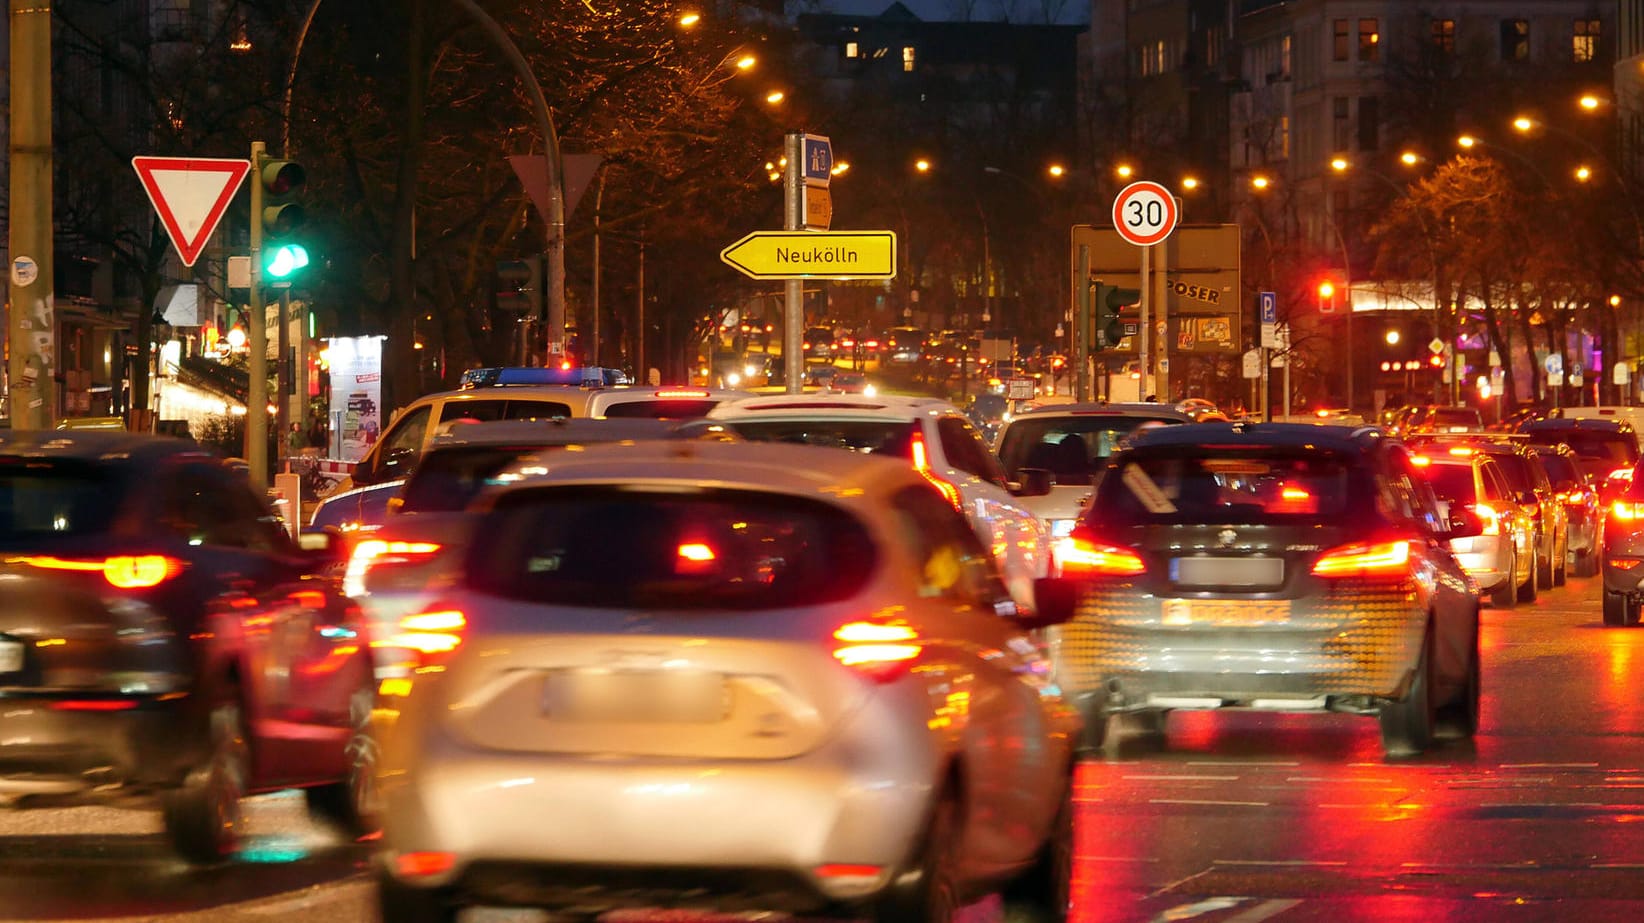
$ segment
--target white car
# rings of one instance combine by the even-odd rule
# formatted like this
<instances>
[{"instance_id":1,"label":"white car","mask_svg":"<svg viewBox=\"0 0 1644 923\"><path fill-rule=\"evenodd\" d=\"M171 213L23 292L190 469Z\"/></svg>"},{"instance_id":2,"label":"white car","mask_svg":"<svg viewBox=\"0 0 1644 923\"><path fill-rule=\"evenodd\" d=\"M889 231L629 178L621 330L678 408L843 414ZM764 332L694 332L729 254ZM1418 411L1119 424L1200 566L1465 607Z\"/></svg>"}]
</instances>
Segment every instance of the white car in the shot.
<instances>
[{"instance_id":1,"label":"white car","mask_svg":"<svg viewBox=\"0 0 1644 923\"><path fill-rule=\"evenodd\" d=\"M883 395L818 393L761 397L721 403L706 415L748 441L793 443L900 457L932 483L969 521L998 559L1013 598L1023 607L1033 607L1032 581L1047 574L1052 556L1051 537L1030 508L1010 492L1004 470L970 421L953 404L930 398Z\"/></svg>"},{"instance_id":2,"label":"white car","mask_svg":"<svg viewBox=\"0 0 1644 923\"><path fill-rule=\"evenodd\" d=\"M1029 631L1070 619L1078 586L1054 578L1039 582L1045 608L1021 615L1000 582L995 562L962 517L906 463L823 449L678 440L563 452L550 467L522 463L477 501L474 542L458 582L400 625L407 645L425 653L385 737L380 778L384 829L376 864L381 919L398 923L451 923L469 906L537 907L584 921L614 910L660 907L872 919L877 923L951 923L961 902L1002 888L1011 912L1054 923L1069 918L1074 742L1080 726Z\"/></svg>"},{"instance_id":3,"label":"white car","mask_svg":"<svg viewBox=\"0 0 1644 923\"><path fill-rule=\"evenodd\" d=\"M1169 425L1193 422L1194 408L1156 403L1122 403L1088 402L1049 405L1030 409L1009 417L997 440L998 456L1012 482L1024 485L1023 503L1039 517L1056 541L1071 532L1093 490L1093 477L1104 468L1106 461L1132 434L1147 425ZM1034 478L1044 479L1037 485L1031 484Z\"/></svg>"}]
</instances>

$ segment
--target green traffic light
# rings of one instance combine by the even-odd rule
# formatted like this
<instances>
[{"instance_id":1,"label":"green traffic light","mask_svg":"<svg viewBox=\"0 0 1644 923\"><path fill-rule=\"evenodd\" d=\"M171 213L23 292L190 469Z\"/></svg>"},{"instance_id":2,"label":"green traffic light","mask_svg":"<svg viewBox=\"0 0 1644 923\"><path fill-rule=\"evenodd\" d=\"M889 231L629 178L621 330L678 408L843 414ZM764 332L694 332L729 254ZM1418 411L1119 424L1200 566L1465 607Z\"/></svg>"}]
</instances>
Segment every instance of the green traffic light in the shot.
<instances>
[{"instance_id":1,"label":"green traffic light","mask_svg":"<svg viewBox=\"0 0 1644 923\"><path fill-rule=\"evenodd\" d=\"M309 265L309 257L305 248L297 244L285 244L271 250L265 262L265 271L271 278L284 279Z\"/></svg>"}]
</instances>

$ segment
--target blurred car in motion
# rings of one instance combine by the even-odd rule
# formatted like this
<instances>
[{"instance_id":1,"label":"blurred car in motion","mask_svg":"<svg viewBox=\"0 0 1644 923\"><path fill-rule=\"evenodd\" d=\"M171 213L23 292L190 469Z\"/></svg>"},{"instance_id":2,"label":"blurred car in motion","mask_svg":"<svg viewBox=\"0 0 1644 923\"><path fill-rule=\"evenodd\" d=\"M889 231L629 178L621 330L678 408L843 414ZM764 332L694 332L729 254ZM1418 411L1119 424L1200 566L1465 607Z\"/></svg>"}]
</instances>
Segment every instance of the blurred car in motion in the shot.
<instances>
[{"instance_id":1,"label":"blurred car in motion","mask_svg":"<svg viewBox=\"0 0 1644 923\"><path fill-rule=\"evenodd\" d=\"M1492 456L1466 449L1453 454L1442 450L1430 455L1416 455L1411 460L1435 493L1442 514L1465 508L1480 519L1480 534L1450 539L1449 546L1459 562L1481 591L1490 594L1491 606L1510 609L1521 599L1528 601L1535 599L1534 550L1534 536L1532 520L1515 499L1515 493Z\"/></svg>"},{"instance_id":2,"label":"blurred car in motion","mask_svg":"<svg viewBox=\"0 0 1644 923\"><path fill-rule=\"evenodd\" d=\"M404 483L403 477L331 494L320 501L307 525L308 529L314 531L334 530L343 534L350 543L377 530L386 521L390 505Z\"/></svg>"},{"instance_id":3,"label":"blurred car in motion","mask_svg":"<svg viewBox=\"0 0 1644 923\"><path fill-rule=\"evenodd\" d=\"M1032 606L1032 581L1047 574L1052 554L1051 538L1030 509L1009 491L1005 472L971 423L953 405L936 399L887 395L874 396L816 393L763 397L721 404L708 414L707 420L723 424L748 441L792 443L897 457L913 467L968 517L979 536L998 558L1011 594L1024 606Z\"/></svg>"},{"instance_id":4,"label":"blurred car in motion","mask_svg":"<svg viewBox=\"0 0 1644 923\"><path fill-rule=\"evenodd\" d=\"M805 447L697 442L590 448L484 495L462 579L402 626L429 651L383 747L384 834L377 862L381 919L409 923L455 920L463 907L498 903L590 917L628 907L788 912L903 923L952 920L963 897L1006 886L1008 899L1050 921L1068 919L1074 712L1064 703L1028 631L1072 614L1072 594L1054 579L1041 582L1044 612L1021 614L1000 581L993 557L943 495L902 461Z\"/></svg>"},{"instance_id":5,"label":"blurred car in motion","mask_svg":"<svg viewBox=\"0 0 1644 923\"><path fill-rule=\"evenodd\" d=\"M0 433L0 693L0 795L19 808L90 804L159 806L170 845L190 862L214 862L233 856L243 832L240 802L246 795L302 786L311 811L362 832L370 814L376 748L369 735L374 692L364 626L330 574L340 562L332 548L306 551L294 544L251 483L190 442L164 437L96 431L12 432Z\"/></svg>"},{"instance_id":6,"label":"blurred car in motion","mask_svg":"<svg viewBox=\"0 0 1644 923\"><path fill-rule=\"evenodd\" d=\"M921 329L910 327L894 327L887 332L882 349L883 361L891 364L908 365L919 363L923 358L927 335Z\"/></svg>"},{"instance_id":7,"label":"blurred car in motion","mask_svg":"<svg viewBox=\"0 0 1644 923\"><path fill-rule=\"evenodd\" d=\"M1608 502L1603 523L1600 550L1600 572L1602 579L1602 616L1604 625L1613 627L1636 626L1640 621L1640 606L1644 599L1644 529L1644 482L1636 470L1616 497Z\"/></svg>"},{"instance_id":8,"label":"blurred car in motion","mask_svg":"<svg viewBox=\"0 0 1644 923\"><path fill-rule=\"evenodd\" d=\"M864 374L857 372L841 371L836 372L827 384L828 390L839 393L850 394L861 394L871 397L877 394L877 388L869 382Z\"/></svg>"},{"instance_id":9,"label":"blurred car in motion","mask_svg":"<svg viewBox=\"0 0 1644 923\"><path fill-rule=\"evenodd\" d=\"M1582 466L1580 458L1567 444L1560 443L1556 445L1534 444L1533 448L1539 457L1557 499L1563 504L1568 524L1568 563L1577 577L1592 577L1598 572L1598 544L1602 514L1599 492Z\"/></svg>"},{"instance_id":10,"label":"blurred car in motion","mask_svg":"<svg viewBox=\"0 0 1644 923\"><path fill-rule=\"evenodd\" d=\"M1048 491L1028 490L1020 500L1039 517L1055 540L1069 535L1090 495L1096 473L1105 469L1105 462L1139 427L1193 422L1193 413L1203 411L1150 402L1146 403L1072 403L1037 407L1013 416L1002 431L997 442L999 459L1012 482L1048 479Z\"/></svg>"},{"instance_id":11,"label":"blurred car in motion","mask_svg":"<svg viewBox=\"0 0 1644 923\"><path fill-rule=\"evenodd\" d=\"M1102 746L1114 716L1159 732L1168 710L1237 707L1293 711L1341 711L1378 716L1384 748L1391 756L1421 752L1439 732L1468 737L1476 730L1479 704L1478 603L1474 586L1443 543L1478 533L1482 523L1464 510L1446 522L1405 448L1376 429L1283 424L1206 423L1152 428L1111 459L1093 501L1059 555L1065 575L1084 583L1076 619L1050 633L1058 681L1084 712L1086 747Z\"/></svg>"},{"instance_id":12,"label":"blurred car in motion","mask_svg":"<svg viewBox=\"0 0 1644 923\"><path fill-rule=\"evenodd\" d=\"M1540 458L1522 434L1478 433L1411 436L1407 441L1412 449L1433 456L1445 453L1456 455L1487 453L1495 459L1512 492L1513 499L1530 519L1535 584L1531 591L1519 597L1520 602L1533 602L1538 590L1564 585L1567 575L1568 523L1566 506L1553 489Z\"/></svg>"},{"instance_id":13,"label":"blurred car in motion","mask_svg":"<svg viewBox=\"0 0 1644 923\"><path fill-rule=\"evenodd\" d=\"M715 404L752 395L748 391L692 387L583 387L564 385L508 384L506 375L496 384L486 384L487 378L465 389L421 396L393 419L386 431L354 467L350 477L337 487L336 493L393 479L403 479L433 439L454 423L505 420L548 420L562 418L640 417L662 419L689 419L703 416ZM515 369L485 370L510 373ZM521 369L520 373L545 370Z\"/></svg>"},{"instance_id":14,"label":"blurred car in motion","mask_svg":"<svg viewBox=\"0 0 1644 923\"><path fill-rule=\"evenodd\" d=\"M362 607L373 629L372 646L378 680L402 677L415 666L407 650L389 641L401 616L416 610L453 580L469 544L472 518L464 511L486 487L503 482L502 472L522 462L539 469L557 459L561 450L580 451L583 447L605 443L633 444L639 440L703 438L724 441L736 439L719 426L702 421L635 419L559 419L548 421L500 421L465 425L437 438L391 502L383 526L351 547L342 589Z\"/></svg>"},{"instance_id":15,"label":"blurred car in motion","mask_svg":"<svg viewBox=\"0 0 1644 923\"><path fill-rule=\"evenodd\" d=\"M1633 469L1640 457L1638 438L1631 424L1622 420L1556 417L1530 421L1520 425L1519 430L1534 445L1568 445L1577 455L1581 465L1601 494L1601 502L1631 478Z\"/></svg>"}]
</instances>

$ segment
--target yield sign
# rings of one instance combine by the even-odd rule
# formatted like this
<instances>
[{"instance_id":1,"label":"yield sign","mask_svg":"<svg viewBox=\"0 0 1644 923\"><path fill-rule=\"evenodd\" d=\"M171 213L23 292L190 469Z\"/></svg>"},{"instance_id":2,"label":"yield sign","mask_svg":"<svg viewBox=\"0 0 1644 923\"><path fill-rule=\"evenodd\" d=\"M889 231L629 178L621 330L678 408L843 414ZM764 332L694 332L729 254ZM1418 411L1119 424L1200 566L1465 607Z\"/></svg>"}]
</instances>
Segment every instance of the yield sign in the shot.
<instances>
[{"instance_id":1,"label":"yield sign","mask_svg":"<svg viewBox=\"0 0 1644 923\"><path fill-rule=\"evenodd\" d=\"M186 266L193 266L250 169L249 161L240 159L184 158L137 156L131 162L157 214Z\"/></svg>"}]
</instances>

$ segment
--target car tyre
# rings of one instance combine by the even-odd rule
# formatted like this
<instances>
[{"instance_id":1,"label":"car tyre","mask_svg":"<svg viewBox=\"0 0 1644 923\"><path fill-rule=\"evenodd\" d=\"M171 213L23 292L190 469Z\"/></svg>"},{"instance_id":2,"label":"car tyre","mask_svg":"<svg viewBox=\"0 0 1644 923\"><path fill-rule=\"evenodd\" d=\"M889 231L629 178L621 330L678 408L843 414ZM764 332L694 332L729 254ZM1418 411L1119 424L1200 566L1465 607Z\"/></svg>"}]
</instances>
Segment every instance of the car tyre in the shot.
<instances>
[{"instance_id":1,"label":"car tyre","mask_svg":"<svg viewBox=\"0 0 1644 923\"><path fill-rule=\"evenodd\" d=\"M1527 578L1522 585L1518 586L1516 593L1516 601L1520 603L1530 603L1536 601L1538 594L1538 580L1537 575L1541 569L1536 552L1533 548L1531 552L1532 561ZM1515 575L1517 575L1517 567L1515 563Z\"/></svg>"},{"instance_id":2,"label":"car tyre","mask_svg":"<svg viewBox=\"0 0 1644 923\"><path fill-rule=\"evenodd\" d=\"M1569 567L1568 563L1570 556L1567 542L1557 550L1559 551L1555 556L1555 567L1553 575L1553 586L1560 587L1567 585L1569 573Z\"/></svg>"},{"instance_id":3,"label":"car tyre","mask_svg":"<svg viewBox=\"0 0 1644 923\"><path fill-rule=\"evenodd\" d=\"M1402 700L1384 702L1378 715L1384 750L1389 757L1405 757L1418 755L1430 745L1433 737L1434 709L1432 702L1431 664L1432 634L1430 628L1421 648L1411 681Z\"/></svg>"},{"instance_id":4,"label":"car tyre","mask_svg":"<svg viewBox=\"0 0 1644 923\"><path fill-rule=\"evenodd\" d=\"M1071 887L1075 847L1075 830L1074 779L1070 772L1065 784L1065 791L1059 804L1057 814L1032 867L1010 885L1005 894L1005 918L1008 923L1066 923L1071 911L1072 892Z\"/></svg>"},{"instance_id":5,"label":"car tyre","mask_svg":"<svg viewBox=\"0 0 1644 923\"><path fill-rule=\"evenodd\" d=\"M1577 552L1575 556L1575 577L1589 578L1597 575L1599 571L1598 558L1595 552L1589 548Z\"/></svg>"},{"instance_id":6,"label":"car tyre","mask_svg":"<svg viewBox=\"0 0 1644 923\"><path fill-rule=\"evenodd\" d=\"M1535 571L1535 584L1537 589L1549 589L1556 585L1555 581L1556 575L1554 558L1558 549L1553 548L1553 554L1545 557L1540 554L1538 542L1537 547L1537 565Z\"/></svg>"},{"instance_id":7,"label":"car tyre","mask_svg":"<svg viewBox=\"0 0 1644 923\"><path fill-rule=\"evenodd\" d=\"M1478 731L1481 701L1481 663L1476 613L1475 622L1466 675L1463 681L1463 689L1455 699L1438 709L1435 718L1435 737L1439 739L1471 739Z\"/></svg>"},{"instance_id":8,"label":"car tyre","mask_svg":"<svg viewBox=\"0 0 1644 923\"><path fill-rule=\"evenodd\" d=\"M208 716L208 751L205 763L189 772L181 787L164 793L160 800L166 834L177 854L193 864L211 864L231 858L238 846L243 828L242 799L247 791L249 772L249 754L241 708L236 694L230 692L226 698L213 706Z\"/></svg>"},{"instance_id":9,"label":"car tyre","mask_svg":"<svg viewBox=\"0 0 1644 923\"><path fill-rule=\"evenodd\" d=\"M1519 571L1516 549L1513 554L1510 570L1506 578L1491 591L1490 602L1493 607L1503 609L1511 609L1516 605Z\"/></svg>"},{"instance_id":10,"label":"car tyre","mask_svg":"<svg viewBox=\"0 0 1644 923\"><path fill-rule=\"evenodd\" d=\"M380 746L372 733L372 715L375 704L375 691L364 687L349 700L352 732L345 748L346 768L344 778L334 783L304 789L307 807L312 816L335 825L356 838L375 831L379 814L377 802L376 777Z\"/></svg>"},{"instance_id":11,"label":"car tyre","mask_svg":"<svg viewBox=\"0 0 1644 923\"><path fill-rule=\"evenodd\" d=\"M462 909L444 889L419 888L402 883L386 872L380 871L376 875L379 918L384 923L456 923Z\"/></svg>"},{"instance_id":12,"label":"car tyre","mask_svg":"<svg viewBox=\"0 0 1644 923\"><path fill-rule=\"evenodd\" d=\"M1602 608L1604 625L1608 627L1623 627L1629 623L1629 609L1633 607L1625 594L1614 592L1607 589L1603 593L1603 599Z\"/></svg>"},{"instance_id":13,"label":"car tyre","mask_svg":"<svg viewBox=\"0 0 1644 923\"><path fill-rule=\"evenodd\" d=\"M957 852L963 827L961 805L954 792L942 793L935 805L914 865L894 882L887 893L871 908L871 919L876 923L952 923L962 906L957 871Z\"/></svg>"}]
</instances>

